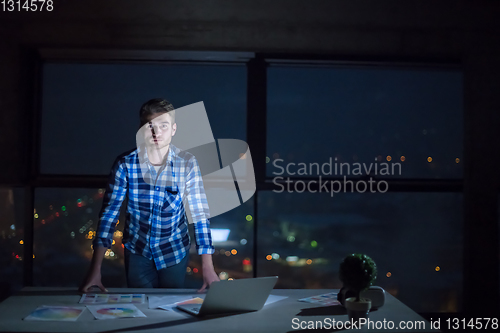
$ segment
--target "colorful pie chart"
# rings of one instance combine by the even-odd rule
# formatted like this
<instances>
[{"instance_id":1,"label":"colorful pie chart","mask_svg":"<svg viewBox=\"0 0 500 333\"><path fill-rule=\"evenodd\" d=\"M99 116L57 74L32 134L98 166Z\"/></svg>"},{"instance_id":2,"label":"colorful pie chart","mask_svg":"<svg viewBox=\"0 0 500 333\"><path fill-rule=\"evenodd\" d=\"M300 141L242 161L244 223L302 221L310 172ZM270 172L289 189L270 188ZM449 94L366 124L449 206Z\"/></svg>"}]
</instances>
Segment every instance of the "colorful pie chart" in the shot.
<instances>
[{"instance_id":1,"label":"colorful pie chart","mask_svg":"<svg viewBox=\"0 0 500 333\"><path fill-rule=\"evenodd\" d=\"M97 313L104 315L119 316L125 316L132 315L134 314L134 310L132 309L117 307L113 307L109 308L105 308L97 310Z\"/></svg>"},{"instance_id":2,"label":"colorful pie chart","mask_svg":"<svg viewBox=\"0 0 500 333\"><path fill-rule=\"evenodd\" d=\"M78 309L61 307L62 308L58 308L53 307L49 308L40 308L35 311L30 315L33 317L38 318L46 320L66 320L76 318L81 314L82 310Z\"/></svg>"}]
</instances>

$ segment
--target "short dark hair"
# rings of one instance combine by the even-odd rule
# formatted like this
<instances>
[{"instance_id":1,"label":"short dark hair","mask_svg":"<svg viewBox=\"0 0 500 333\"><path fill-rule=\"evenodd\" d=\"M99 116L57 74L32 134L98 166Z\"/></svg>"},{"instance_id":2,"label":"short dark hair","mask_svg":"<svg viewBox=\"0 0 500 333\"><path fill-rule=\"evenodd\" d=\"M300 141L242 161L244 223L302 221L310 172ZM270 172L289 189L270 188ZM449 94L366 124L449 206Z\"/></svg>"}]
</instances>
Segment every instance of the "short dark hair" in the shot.
<instances>
[{"instance_id":1,"label":"short dark hair","mask_svg":"<svg viewBox=\"0 0 500 333\"><path fill-rule=\"evenodd\" d=\"M140 117L141 127L148 122L148 118L152 115L155 114L168 112L172 118L172 122L175 123L175 110L172 104L168 100L160 98L156 98L148 101L141 106L140 113Z\"/></svg>"}]
</instances>

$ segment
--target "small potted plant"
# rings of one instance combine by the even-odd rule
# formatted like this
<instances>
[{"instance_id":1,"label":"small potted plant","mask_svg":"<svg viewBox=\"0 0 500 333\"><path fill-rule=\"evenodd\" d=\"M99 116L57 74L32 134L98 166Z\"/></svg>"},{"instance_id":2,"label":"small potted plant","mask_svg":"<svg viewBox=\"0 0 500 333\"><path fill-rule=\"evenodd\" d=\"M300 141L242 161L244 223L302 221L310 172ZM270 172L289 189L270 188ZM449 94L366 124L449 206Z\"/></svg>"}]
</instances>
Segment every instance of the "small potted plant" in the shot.
<instances>
[{"instance_id":1,"label":"small potted plant","mask_svg":"<svg viewBox=\"0 0 500 333\"><path fill-rule=\"evenodd\" d=\"M340 266L340 279L343 283L344 287L355 293L356 297L347 298L345 301L345 305L350 319L358 320L360 318L367 318L371 305L371 300L362 298L360 296L361 292L369 288L375 280L377 275L377 270L375 262L368 256L364 254L359 254L357 253L346 256Z\"/></svg>"}]
</instances>

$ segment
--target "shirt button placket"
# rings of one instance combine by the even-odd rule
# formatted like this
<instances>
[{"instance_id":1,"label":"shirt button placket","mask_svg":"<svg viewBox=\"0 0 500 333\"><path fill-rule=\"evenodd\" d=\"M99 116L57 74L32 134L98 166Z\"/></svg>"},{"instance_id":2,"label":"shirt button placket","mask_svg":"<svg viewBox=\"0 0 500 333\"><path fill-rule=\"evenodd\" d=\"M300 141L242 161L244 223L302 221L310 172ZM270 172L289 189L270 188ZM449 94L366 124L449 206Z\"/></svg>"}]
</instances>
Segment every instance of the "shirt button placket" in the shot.
<instances>
[{"instance_id":1,"label":"shirt button placket","mask_svg":"<svg viewBox=\"0 0 500 333\"><path fill-rule=\"evenodd\" d=\"M155 232L157 228L157 223L159 215L160 207L161 207L160 203L160 199L156 193L154 196L154 203L155 209L153 210L154 214L151 225L151 233L150 231L151 237L151 243L156 245L157 241L157 233ZM157 186L155 188L158 192L161 188ZM154 258L154 253L153 256Z\"/></svg>"}]
</instances>

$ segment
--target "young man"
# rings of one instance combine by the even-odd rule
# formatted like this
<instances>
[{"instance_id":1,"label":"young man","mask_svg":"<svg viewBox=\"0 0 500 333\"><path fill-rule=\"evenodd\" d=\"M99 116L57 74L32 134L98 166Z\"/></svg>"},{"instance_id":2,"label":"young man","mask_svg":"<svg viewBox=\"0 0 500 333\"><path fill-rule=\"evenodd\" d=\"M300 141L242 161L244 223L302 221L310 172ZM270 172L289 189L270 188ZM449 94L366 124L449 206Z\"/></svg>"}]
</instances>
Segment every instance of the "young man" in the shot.
<instances>
[{"instance_id":1,"label":"young man","mask_svg":"<svg viewBox=\"0 0 500 333\"><path fill-rule=\"evenodd\" d=\"M106 249L111 247L114 230L124 198L128 194L128 203L123 242L125 249L125 264L128 287L133 288L178 288L183 286L189 255L190 241L188 231L188 221L183 201L187 199L195 231L196 247L202 258L203 285L200 291L219 279L214 270L211 256L214 252L209 225L209 211L199 167L194 156L177 148L170 143L177 129L175 121L175 111L171 103L163 99L152 99L142 106L140 112L141 128L137 136L138 148L117 158L111 172L101 211L96 237L93 243L94 252L90 269L80 289L85 293L93 286L99 287L102 291L106 291L101 281L101 265Z\"/></svg>"}]
</instances>

